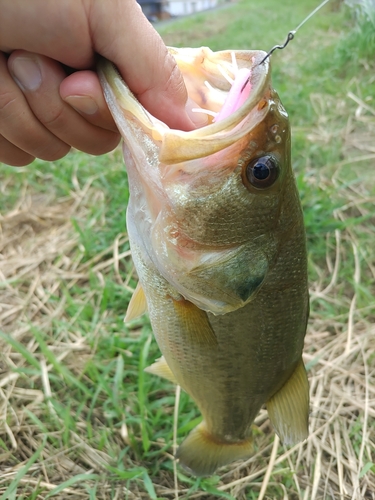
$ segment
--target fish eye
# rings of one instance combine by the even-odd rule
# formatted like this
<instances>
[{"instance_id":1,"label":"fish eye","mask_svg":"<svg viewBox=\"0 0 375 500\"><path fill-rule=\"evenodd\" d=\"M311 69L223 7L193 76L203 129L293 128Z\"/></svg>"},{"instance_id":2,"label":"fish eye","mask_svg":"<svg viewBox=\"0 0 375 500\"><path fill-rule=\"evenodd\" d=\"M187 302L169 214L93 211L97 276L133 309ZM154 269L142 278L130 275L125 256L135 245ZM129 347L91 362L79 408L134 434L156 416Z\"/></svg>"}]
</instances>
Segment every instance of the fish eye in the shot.
<instances>
[{"instance_id":1,"label":"fish eye","mask_svg":"<svg viewBox=\"0 0 375 500\"><path fill-rule=\"evenodd\" d=\"M254 187L258 189L263 189L268 188L274 184L278 177L279 173L279 166L278 162L274 156L268 155L263 156L253 160L247 165L245 170L246 176L247 181Z\"/></svg>"}]
</instances>

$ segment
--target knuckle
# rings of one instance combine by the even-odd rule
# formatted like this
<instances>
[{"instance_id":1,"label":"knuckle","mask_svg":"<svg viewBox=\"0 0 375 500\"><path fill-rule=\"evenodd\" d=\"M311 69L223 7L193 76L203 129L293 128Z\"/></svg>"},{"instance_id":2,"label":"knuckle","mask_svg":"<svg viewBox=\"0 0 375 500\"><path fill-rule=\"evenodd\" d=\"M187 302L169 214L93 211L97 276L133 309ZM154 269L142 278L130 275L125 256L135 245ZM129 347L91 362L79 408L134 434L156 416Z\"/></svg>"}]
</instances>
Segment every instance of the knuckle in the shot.
<instances>
[{"instance_id":1,"label":"knuckle","mask_svg":"<svg viewBox=\"0 0 375 500\"><path fill-rule=\"evenodd\" d=\"M165 93L181 94L186 93L185 86L183 79L176 61L168 52L169 73L169 77L166 83L165 88Z\"/></svg>"},{"instance_id":2,"label":"knuckle","mask_svg":"<svg viewBox=\"0 0 375 500\"><path fill-rule=\"evenodd\" d=\"M64 106L59 106L52 110L47 116L41 117L39 118L45 127L51 130L55 130L60 128L63 125L64 121L64 113L65 109Z\"/></svg>"},{"instance_id":3,"label":"knuckle","mask_svg":"<svg viewBox=\"0 0 375 500\"><path fill-rule=\"evenodd\" d=\"M16 92L12 91L2 90L0 88L0 113L2 116L2 119L6 118L7 115L11 114L13 111L14 106L17 104L17 96Z\"/></svg>"}]
</instances>

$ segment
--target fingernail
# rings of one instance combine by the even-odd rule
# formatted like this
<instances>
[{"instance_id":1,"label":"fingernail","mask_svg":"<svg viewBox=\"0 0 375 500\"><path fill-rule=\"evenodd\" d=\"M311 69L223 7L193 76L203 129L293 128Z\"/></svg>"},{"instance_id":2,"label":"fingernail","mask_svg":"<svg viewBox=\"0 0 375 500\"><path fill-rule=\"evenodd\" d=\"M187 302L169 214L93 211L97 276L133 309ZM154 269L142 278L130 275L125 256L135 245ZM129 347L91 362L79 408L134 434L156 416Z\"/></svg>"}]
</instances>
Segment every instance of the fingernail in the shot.
<instances>
[{"instance_id":1,"label":"fingernail","mask_svg":"<svg viewBox=\"0 0 375 500\"><path fill-rule=\"evenodd\" d=\"M13 61L11 65L10 69L16 82L23 90L32 91L36 91L40 86L42 82L42 77L40 68L38 64L35 59L30 58L26 57L16 57Z\"/></svg>"},{"instance_id":2,"label":"fingernail","mask_svg":"<svg viewBox=\"0 0 375 500\"><path fill-rule=\"evenodd\" d=\"M69 96L64 99L69 105L79 112L84 114L91 115L95 114L99 109L96 103L91 97L87 96L83 96L73 95L74 96Z\"/></svg>"},{"instance_id":3,"label":"fingernail","mask_svg":"<svg viewBox=\"0 0 375 500\"><path fill-rule=\"evenodd\" d=\"M200 106L196 103L190 98L188 98L185 108L188 115L191 120L197 128L203 127L204 126L208 124L208 116L204 112L194 111L192 110L195 109L200 109Z\"/></svg>"}]
</instances>

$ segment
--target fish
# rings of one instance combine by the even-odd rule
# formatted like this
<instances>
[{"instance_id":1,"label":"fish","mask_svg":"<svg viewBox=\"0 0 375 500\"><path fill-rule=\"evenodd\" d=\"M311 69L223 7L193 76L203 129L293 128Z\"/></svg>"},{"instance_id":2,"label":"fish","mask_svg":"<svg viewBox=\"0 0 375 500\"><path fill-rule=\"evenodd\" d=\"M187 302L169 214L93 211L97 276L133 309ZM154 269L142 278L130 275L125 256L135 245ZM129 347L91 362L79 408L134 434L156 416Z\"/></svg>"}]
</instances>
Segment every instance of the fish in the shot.
<instances>
[{"instance_id":1,"label":"fish","mask_svg":"<svg viewBox=\"0 0 375 500\"><path fill-rule=\"evenodd\" d=\"M106 60L100 60L98 72L107 103L123 139L123 152L129 181L130 195L127 210L127 227L132 255L139 282L129 304L125 320L129 322L147 311L162 357L145 370L178 384L197 404L203 419L180 444L176 456L181 466L197 477L211 475L220 467L251 456L254 448L253 421L264 405L275 430L285 444L299 443L308 437L309 385L302 355L309 311L306 240L301 204L291 163L291 136L288 116L272 86L269 60L261 62L266 53L259 50L212 51L208 47L195 48L169 48L183 75L189 97L197 104L196 112L203 114L206 125L191 131L173 130L145 110L129 89L112 63Z\"/></svg>"}]
</instances>

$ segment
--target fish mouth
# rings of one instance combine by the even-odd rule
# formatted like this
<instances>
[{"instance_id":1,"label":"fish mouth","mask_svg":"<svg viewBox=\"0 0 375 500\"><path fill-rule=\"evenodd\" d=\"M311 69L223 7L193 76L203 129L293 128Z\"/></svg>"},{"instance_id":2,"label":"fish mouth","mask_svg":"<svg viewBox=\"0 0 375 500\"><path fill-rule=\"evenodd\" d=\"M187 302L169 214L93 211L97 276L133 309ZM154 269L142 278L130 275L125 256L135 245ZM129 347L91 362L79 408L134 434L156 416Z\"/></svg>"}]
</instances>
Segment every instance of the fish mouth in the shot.
<instances>
[{"instance_id":1,"label":"fish mouth","mask_svg":"<svg viewBox=\"0 0 375 500\"><path fill-rule=\"evenodd\" d=\"M199 112L207 112L208 124L200 128L188 132L172 129L145 110L124 82L116 68L111 62L102 58L98 64L98 73L108 106L122 135L126 137L127 123L134 122L159 148L159 161L166 165L205 157L222 150L240 139L259 124L269 111L269 101L267 96L270 86L270 70L268 60L261 62L266 54L264 51L224 51L214 52L205 47L194 49L167 48L175 58L184 79L189 96L197 105Z\"/></svg>"}]
</instances>

